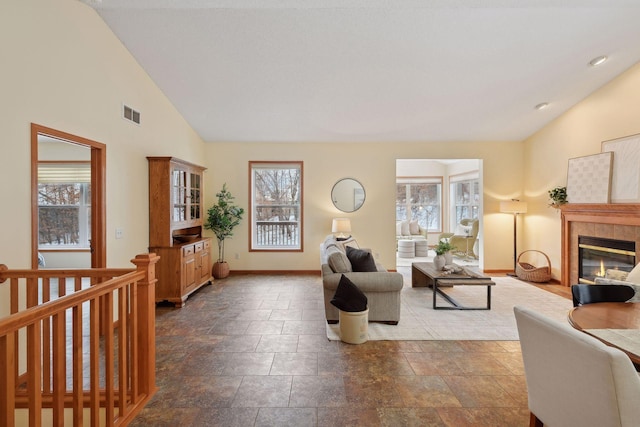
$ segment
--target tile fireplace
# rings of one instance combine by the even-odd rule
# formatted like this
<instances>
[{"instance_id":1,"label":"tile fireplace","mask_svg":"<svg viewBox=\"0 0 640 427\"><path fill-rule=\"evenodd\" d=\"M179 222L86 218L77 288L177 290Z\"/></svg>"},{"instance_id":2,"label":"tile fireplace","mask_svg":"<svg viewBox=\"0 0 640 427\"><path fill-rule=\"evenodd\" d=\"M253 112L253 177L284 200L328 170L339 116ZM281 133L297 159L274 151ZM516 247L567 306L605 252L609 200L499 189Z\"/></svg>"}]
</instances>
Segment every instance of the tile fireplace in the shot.
<instances>
[{"instance_id":1,"label":"tile fireplace","mask_svg":"<svg viewBox=\"0 0 640 427\"><path fill-rule=\"evenodd\" d=\"M640 204L575 204L569 203L560 207L562 220L561 284L565 286L580 283L580 246L579 239L581 235L594 238L633 242L634 248L640 248ZM634 253L633 260L626 259L613 261L613 269L617 265L621 268L620 262L632 264L636 262ZM600 263L591 259L587 262L591 267L594 262Z\"/></svg>"}]
</instances>

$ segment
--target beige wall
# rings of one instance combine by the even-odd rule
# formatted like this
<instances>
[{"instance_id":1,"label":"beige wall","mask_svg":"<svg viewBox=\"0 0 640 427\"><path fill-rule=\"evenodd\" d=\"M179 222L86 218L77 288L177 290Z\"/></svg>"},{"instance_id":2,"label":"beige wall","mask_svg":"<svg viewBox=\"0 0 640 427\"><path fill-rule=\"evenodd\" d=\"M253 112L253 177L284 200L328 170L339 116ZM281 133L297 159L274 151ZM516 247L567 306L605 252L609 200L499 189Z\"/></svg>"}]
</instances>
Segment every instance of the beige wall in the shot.
<instances>
[{"instance_id":1,"label":"beige wall","mask_svg":"<svg viewBox=\"0 0 640 427\"><path fill-rule=\"evenodd\" d=\"M107 144L107 213L108 265L125 267L133 254L147 250L147 155L172 155L207 166L207 206L224 181L242 205L248 206L248 160L303 160L305 164L305 252L301 254L249 254L246 220L226 246L232 269L317 269L318 243L329 231L331 219L340 214L333 206L329 197L331 186L341 177L355 177L366 187L367 197L364 207L351 215L354 231L361 245L372 247L386 266L394 266L394 180L396 159L429 158L477 158L483 160L485 269L508 269L512 264L512 217L498 213L498 201L521 196L529 202L529 212L521 218L519 249L541 249L552 257L554 276L558 276L560 241L559 213L547 206L547 189L565 184L567 159L599 152L602 141L640 132L640 66L636 66L590 96L523 143L513 142L456 143L302 144L203 143L91 8L75 0L6 0L0 3L0 36L3 42L3 70L0 82L0 123L3 130L0 197L5 201L0 209L1 236L0 261L13 267L28 267L30 254L29 126L32 122L89 138ZM142 111L142 126L135 126L119 118L122 102ZM115 227L124 229L124 239L115 240Z\"/></svg>"},{"instance_id":2,"label":"beige wall","mask_svg":"<svg viewBox=\"0 0 640 427\"><path fill-rule=\"evenodd\" d=\"M0 211L0 262L14 268L30 267L30 191L30 123L36 123L104 143L107 147L107 262L110 267L131 267L129 261L135 254L148 251L148 184L146 155L172 155L201 164L204 150L201 140L92 9L77 0L3 0L0 4L0 38L2 42L2 72L0 80L0 127L2 131L0 165L0 198L3 202ZM142 124L138 126L121 119L122 102L141 111ZM115 228L124 229L124 239L115 239Z\"/></svg>"},{"instance_id":3,"label":"beige wall","mask_svg":"<svg viewBox=\"0 0 640 427\"><path fill-rule=\"evenodd\" d=\"M247 222L243 223L236 236L227 242L227 254L233 268L249 270L272 269L318 270L318 244L329 231L331 219L340 214L333 206L329 196L332 185L341 177L355 177L364 184L368 195L364 207L352 215L354 232L362 246L373 247L386 266L393 267L395 240L394 228L395 160L399 158L479 158L485 160L485 237L493 246L485 258L486 268L509 268L509 220L496 212L499 199L519 195L521 187L522 143L426 143L336 144L204 144L90 7L74 0L8 0L0 3L0 37L6 41L3 53L3 75L0 81L0 121L3 131L0 174L5 184L0 187L0 198L11 201L0 209L1 236L0 261L14 268L28 267L30 256L30 123L36 123L104 143L107 147L107 253L109 266L129 266L131 256L146 250L148 238L148 200L146 155L172 155L208 167L206 205L213 203L215 193L225 181L241 203L247 205L248 178L247 164L248 160L304 160L305 167L305 253L280 255L248 253ZM122 102L141 111L142 123L139 127L120 118ZM115 239L115 228L124 229L124 239ZM337 146L344 150L340 156L336 155Z\"/></svg>"},{"instance_id":4,"label":"beige wall","mask_svg":"<svg viewBox=\"0 0 640 427\"><path fill-rule=\"evenodd\" d=\"M595 92L544 128L525 141L525 197L529 204L529 211L522 219L525 238L522 249L536 249L544 252L551 258L554 278L560 278L561 224L559 211L548 207L548 191L556 186L566 185L568 159L601 152L601 142L621 137L640 133L640 64L638 64Z\"/></svg>"},{"instance_id":5,"label":"beige wall","mask_svg":"<svg viewBox=\"0 0 640 427\"><path fill-rule=\"evenodd\" d=\"M319 270L319 244L330 231L332 217L350 217L352 224L352 233L362 247L370 247L387 268L395 268L395 185L396 159L427 158L483 159L484 187L484 242L492 248L484 252L484 266L488 269L508 269L512 264L512 217L498 213L498 201L521 196L523 159L521 143L376 143L372 144L354 143L337 144L327 143L214 143L206 144L206 164L209 168L205 182L210 201L225 181L240 207L249 208L248 161L299 160L304 161L304 253L248 253L248 222L246 217L231 239L225 242L225 254L233 270L263 270L276 269ZM367 191L364 206L354 213L346 214L337 210L331 202L330 193L335 181L345 177L357 178Z\"/></svg>"}]
</instances>

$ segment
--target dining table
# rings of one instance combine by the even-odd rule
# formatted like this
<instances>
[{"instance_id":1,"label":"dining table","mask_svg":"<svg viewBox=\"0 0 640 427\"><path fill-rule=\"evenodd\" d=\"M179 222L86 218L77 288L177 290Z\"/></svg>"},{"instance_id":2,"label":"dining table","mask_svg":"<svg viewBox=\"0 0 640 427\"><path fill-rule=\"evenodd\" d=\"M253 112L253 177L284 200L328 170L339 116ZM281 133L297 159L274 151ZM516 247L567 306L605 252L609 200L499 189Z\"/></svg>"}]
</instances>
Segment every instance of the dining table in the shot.
<instances>
[{"instance_id":1,"label":"dining table","mask_svg":"<svg viewBox=\"0 0 640 427\"><path fill-rule=\"evenodd\" d=\"M618 302L598 302L575 307L569 311L568 320L573 327L595 337L606 344L624 351L636 366L640 366L640 303Z\"/></svg>"}]
</instances>

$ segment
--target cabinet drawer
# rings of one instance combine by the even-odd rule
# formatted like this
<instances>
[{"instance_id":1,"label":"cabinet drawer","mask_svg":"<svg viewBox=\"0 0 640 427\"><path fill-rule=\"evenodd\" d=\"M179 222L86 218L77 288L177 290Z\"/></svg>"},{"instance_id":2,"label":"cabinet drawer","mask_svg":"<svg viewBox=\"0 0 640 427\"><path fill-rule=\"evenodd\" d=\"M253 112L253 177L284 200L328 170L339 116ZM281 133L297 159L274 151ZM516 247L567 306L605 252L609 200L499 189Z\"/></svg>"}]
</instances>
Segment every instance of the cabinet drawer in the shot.
<instances>
[{"instance_id":1,"label":"cabinet drawer","mask_svg":"<svg viewBox=\"0 0 640 427\"><path fill-rule=\"evenodd\" d=\"M194 245L190 245L183 247L183 256L188 256L194 254Z\"/></svg>"},{"instance_id":2,"label":"cabinet drawer","mask_svg":"<svg viewBox=\"0 0 640 427\"><path fill-rule=\"evenodd\" d=\"M199 242L194 245L195 247L195 252L201 252L203 249L203 242Z\"/></svg>"},{"instance_id":3,"label":"cabinet drawer","mask_svg":"<svg viewBox=\"0 0 640 427\"><path fill-rule=\"evenodd\" d=\"M204 243L204 247L205 249L209 249L211 245L211 241L209 240L207 240L202 243Z\"/></svg>"}]
</instances>

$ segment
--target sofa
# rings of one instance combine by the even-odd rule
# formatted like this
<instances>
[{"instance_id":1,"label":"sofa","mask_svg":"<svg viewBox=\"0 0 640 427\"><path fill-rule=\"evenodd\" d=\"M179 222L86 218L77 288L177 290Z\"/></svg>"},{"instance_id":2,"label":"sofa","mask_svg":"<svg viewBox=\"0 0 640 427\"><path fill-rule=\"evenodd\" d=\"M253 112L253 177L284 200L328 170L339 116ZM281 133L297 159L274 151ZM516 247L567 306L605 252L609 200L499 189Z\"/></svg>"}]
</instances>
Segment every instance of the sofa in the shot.
<instances>
[{"instance_id":1,"label":"sofa","mask_svg":"<svg viewBox=\"0 0 640 427\"><path fill-rule=\"evenodd\" d=\"M417 220L409 221L404 220L402 221L396 221L396 240L412 240L427 239L427 230L419 226Z\"/></svg>"},{"instance_id":2,"label":"sofa","mask_svg":"<svg viewBox=\"0 0 640 427\"><path fill-rule=\"evenodd\" d=\"M401 291L403 287L403 276L399 273L386 271L382 265L374 261L376 271L354 271L351 262L346 254L347 250L345 242L337 241L331 234L320 244L320 256L326 320L329 324L337 323L339 319L339 310L331 302L343 274L366 295L368 302L368 321L373 322L381 322L394 325L398 323L400 316Z\"/></svg>"}]
</instances>

